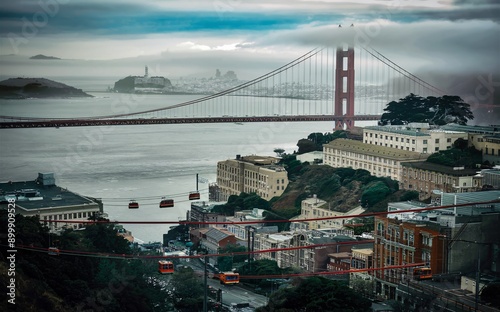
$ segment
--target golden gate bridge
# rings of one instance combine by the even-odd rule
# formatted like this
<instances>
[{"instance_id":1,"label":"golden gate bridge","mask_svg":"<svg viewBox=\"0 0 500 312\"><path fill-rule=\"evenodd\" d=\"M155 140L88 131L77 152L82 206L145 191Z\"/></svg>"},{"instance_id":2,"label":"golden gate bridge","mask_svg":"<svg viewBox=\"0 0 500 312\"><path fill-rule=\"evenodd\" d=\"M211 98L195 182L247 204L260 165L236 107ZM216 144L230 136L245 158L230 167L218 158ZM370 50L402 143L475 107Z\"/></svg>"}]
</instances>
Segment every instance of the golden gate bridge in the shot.
<instances>
[{"instance_id":1,"label":"golden gate bridge","mask_svg":"<svg viewBox=\"0 0 500 312\"><path fill-rule=\"evenodd\" d=\"M410 73L374 49L345 47L313 49L290 62L272 71L228 89L192 100L155 109L117 114L69 118L46 118L11 116L0 116L0 128L68 127L87 126L206 123L274 122L315 121L333 121L336 129L352 128L357 120L379 120L385 106L391 101L395 101L412 93L422 96L442 96L445 92Z\"/></svg>"}]
</instances>

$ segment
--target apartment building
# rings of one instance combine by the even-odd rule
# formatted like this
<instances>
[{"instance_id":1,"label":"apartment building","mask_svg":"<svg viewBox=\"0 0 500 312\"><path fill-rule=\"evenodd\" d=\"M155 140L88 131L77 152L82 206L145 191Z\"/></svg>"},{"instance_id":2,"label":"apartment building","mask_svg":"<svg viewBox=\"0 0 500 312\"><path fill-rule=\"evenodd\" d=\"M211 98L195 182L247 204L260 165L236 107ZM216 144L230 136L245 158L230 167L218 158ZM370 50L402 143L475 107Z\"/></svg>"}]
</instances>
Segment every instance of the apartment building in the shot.
<instances>
[{"instance_id":1,"label":"apartment building","mask_svg":"<svg viewBox=\"0 0 500 312\"><path fill-rule=\"evenodd\" d=\"M500 165L498 165L494 167L495 168L481 170L480 174L483 178L482 185L489 187L487 188L500 189Z\"/></svg>"},{"instance_id":2,"label":"apartment building","mask_svg":"<svg viewBox=\"0 0 500 312\"><path fill-rule=\"evenodd\" d=\"M191 204L191 209L187 211L187 220L194 222L222 222L226 221L226 216L222 215L218 213L210 212L214 205L208 205L204 202L196 202ZM216 226L215 224L189 224L191 229L207 227Z\"/></svg>"},{"instance_id":3,"label":"apartment building","mask_svg":"<svg viewBox=\"0 0 500 312\"><path fill-rule=\"evenodd\" d=\"M219 199L226 202L230 195L238 195L243 192L248 193L255 193L264 199L269 200L282 194L288 185L288 179L286 170L281 166L277 165L279 159L274 157L262 156L247 156L243 157L237 154L236 159L232 159L218 162L217 167L217 184L219 188Z\"/></svg>"},{"instance_id":4,"label":"apartment building","mask_svg":"<svg viewBox=\"0 0 500 312\"><path fill-rule=\"evenodd\" d=\"M6 205L9 199L15 200L15 212L25 216L38 216L41 222L48 226L50 232L59 232L67 228L76 229L84 226L80 223L62 222L52 222L55 221L86 221L90 218L95 217L106 216L103 212L103 205L101 201L94 198L83 196L56 185L55 177L53 173L39 173L37 178L29 181L0 183L0 206Z\"/></svg>"},{"instance_id":5,"label":"apartment building","mask_svg":"<svg viewBox=\"0 0 500 312\"><path fill-rule=\"evenodd\" d=\"M280 268L291 267L300 268L308 272L320 272L328 270L327 266L329 262L329 254L341 252L349 252L354 245L359 246L364 243L357 240L353 237L342 235L321 235L312 231L302 231L298 232L284 232L273 234L259 233L255 235L255 250L263 250L273 248L305 247L306 248L289 249L280 251L265 253L258 253L258 259L268 259L275 260Z\"/></svg>"},{"instance_id":6,"label":"apartment building","mask_svg":"<svg viewBox=\"0 0 500 312\"><path fill-rule=\"evenodd\" d=\"M426 162L404 162L400 164L402 166L400 182L400 189L419 191L419 200L424 200L430 198L433 191L439 191L447 193L454 192L454 193L473 192L482 189L482 176L477 174L476 169L466 169L463 167L452 167Z\"/></svg>"},{"instance_id":7,"label":"apartment building","mask_svg":"<svg viewBox=\"0 0 500 312\"><path fill-rule=\"evenodd\" d=\"M395 180L400 180L401 163L412 161L423 161L430 155L428 154L382 146L345 139L337 139L322 146L324 157L323 163L336 168L343 167L350 167L354 169L363 169L369 171L371 175L382 177L389 177Z\"/></svg>"},{"instance_id":8,"label":"apartment building","mask_svg":"<svg viewBox=\"0 0 500 312\"><path fill-rule=\"evenodd\" d=\"M381 295L389 299L395 299L396 289L398 284L412 278L413 267L379 270L388 266L400 266L412 264L428 267L432 269L433 274L438 274L443 272L445 257L445 246L444 235L441 234L439 225L429 223L403 222L399 220L380 216L376 216L374 223L375 240L374 245L373 262L373 266L375 270L373 274L376 284L376 292Z\"/></svg>"},{"instance_id":9,"label":"apartment building","mask_svg":"<svg viewBox=\"0 0 500 312\"><path fill-rule=\"evenodd\" d=\"M469 146L474 146L475 149L481 151L482 155L483 161L487 161L495 165L500 165L500 134L493 135L479 134L469 134Z\"/></svg>"},{"instance_id":10,"label":"apartment building","mask_svg":"<svg viewBox=\"0 0 500 312\"><path fill-rule=\"evenodd\" d=\"M411 124L399 126L371 126L363 128L363 143L404 150L417 152L427 154L431 154L441 150L446 150L452 148L454 142L460 138L467 140L468 134L465 132L440 129L430 129L428 124Z\"/></svg>"},{"instance_id":11,"label":"apartment building","mask_svg":"<svg viewBox=\"0 0 500 312\"><path fill-rule=\"evenodd\" d=\"M346 222L353 218L345 218L321 220L316 220L306 221L309 219L335 217L350 216L356 216L366 211L361 206L354 208L347 212L341 212L332 210L329 206L327 202L318 198L315 194L312 198L305 199L301 203L301 214L293 218L290 227L290 231L299 230L335 229L342 229Z\"/></svg>"}]
</instances>

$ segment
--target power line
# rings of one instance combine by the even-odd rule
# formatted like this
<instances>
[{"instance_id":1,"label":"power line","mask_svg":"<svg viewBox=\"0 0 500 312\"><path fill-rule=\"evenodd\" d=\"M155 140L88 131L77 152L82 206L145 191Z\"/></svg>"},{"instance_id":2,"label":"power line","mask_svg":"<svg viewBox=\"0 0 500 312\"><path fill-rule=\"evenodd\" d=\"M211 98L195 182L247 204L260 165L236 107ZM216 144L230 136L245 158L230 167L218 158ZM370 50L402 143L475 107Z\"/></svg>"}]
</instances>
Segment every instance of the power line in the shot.
<instances>
[{"instance_id":1,"label":"power line","mask_svg":"<svg viewBox=\"0 0 500 312\"><path fill-rule=\"evenodd\" d=\"M297 219L293 220L289 219L264 220L242 221L208 221L204 222L198 221L145 221L90 221L68 220L52 220L49 222L59 223L70 223L93 224L171 224L194 225L207 225L211 224L216 225L250 224L271 223L287 223L317 221L352 218L361 218L409 212L418 212L435 210L476 205L483 205L496 203L500 203L500 198L492 201L467 203L442 206L434 206L421 208L401 210L392 211L374 212L364 214L350 215L337 216L303 219ZM48 222L50 221L43 221Z\"/></svg>"}]
</instances>

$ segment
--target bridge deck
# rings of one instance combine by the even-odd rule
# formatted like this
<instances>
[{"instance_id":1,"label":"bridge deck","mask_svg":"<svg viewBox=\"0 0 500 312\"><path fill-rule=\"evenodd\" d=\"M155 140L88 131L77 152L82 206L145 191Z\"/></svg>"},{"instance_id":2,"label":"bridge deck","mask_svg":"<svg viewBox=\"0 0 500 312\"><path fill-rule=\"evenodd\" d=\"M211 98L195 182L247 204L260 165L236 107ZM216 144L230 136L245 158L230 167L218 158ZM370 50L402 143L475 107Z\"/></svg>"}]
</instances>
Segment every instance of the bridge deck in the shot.
<instances>
[{"instance_id":1,"label":"bridge deck","mask_svg":"<svg viewBox=\"0 0 500 312\"><path fill-rule=\"evenodd\" d=\"M303 116L291 116L233 117L206 117L184 118L157 118L145 119L141 118L129 119L59 119L45 120L41 119L10 121L4 121L0 122L0 128L27 128L50 127L71 127L94 126L129 125L171 124L206 123L266 122L297 122L320 121L335 121L335 122L347 120L379 120L381 116L377 115L335 116L320 115L316 116L301 115Z\"/></svg>"}]
</instances>

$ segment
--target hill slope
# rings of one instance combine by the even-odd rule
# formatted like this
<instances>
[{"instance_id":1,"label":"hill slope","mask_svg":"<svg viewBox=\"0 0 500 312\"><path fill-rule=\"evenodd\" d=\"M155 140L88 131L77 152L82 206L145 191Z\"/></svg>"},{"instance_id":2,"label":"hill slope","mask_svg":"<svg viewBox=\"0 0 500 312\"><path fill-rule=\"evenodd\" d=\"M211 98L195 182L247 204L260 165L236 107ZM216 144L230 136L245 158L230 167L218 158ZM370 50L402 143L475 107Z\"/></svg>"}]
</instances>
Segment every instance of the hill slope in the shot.
<instances>
[{"instance_id":1,"label":"hill slope","mask_svg":"<svg viewBox=\"0 0 500 312\"><path fill-rule=\"evenodd\" d=\"M36 98L57 98L80 97L93 97L79 89L54 81L44 78L11 78L6 80L0 81L0 98L11 98L15 99Z\"/></svg>"}]
</instances>

